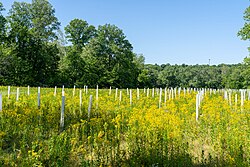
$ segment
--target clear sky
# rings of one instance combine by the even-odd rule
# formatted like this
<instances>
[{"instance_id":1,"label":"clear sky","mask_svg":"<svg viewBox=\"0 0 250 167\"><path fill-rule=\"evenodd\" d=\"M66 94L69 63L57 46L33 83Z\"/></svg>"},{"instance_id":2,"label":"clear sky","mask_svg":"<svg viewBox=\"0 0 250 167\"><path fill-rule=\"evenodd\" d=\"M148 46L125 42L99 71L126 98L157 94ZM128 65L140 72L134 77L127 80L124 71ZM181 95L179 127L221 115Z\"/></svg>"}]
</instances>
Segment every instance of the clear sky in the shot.
<instances>
[{"instance_id":1,"label":"clear sky","mask_svg":"<svg viewBox=\"0 0 250 167\"><path fill-rule=\"evenodd\" d=\"M250 4L249 0L104 0L48 0L56 10L56 15L61 23L61 30L73 19L76 18L82 19L95 26L102 25L107 23L115 25L122 29L127 38L134 47L134 52L140 54L144 55L146 63L156 64L164 64L168 63L173 64L208 64L210 58L212 64L219 64L223 63L230 64L241 63L245 57L249 55L247 48L250 44L250 41L242 41L237 35L238 30L244 25L243 15L244 11ZM15 0L1 0L7 12ZM28 2L32 0L22 0Z\"/></svg>"}]
</instances>

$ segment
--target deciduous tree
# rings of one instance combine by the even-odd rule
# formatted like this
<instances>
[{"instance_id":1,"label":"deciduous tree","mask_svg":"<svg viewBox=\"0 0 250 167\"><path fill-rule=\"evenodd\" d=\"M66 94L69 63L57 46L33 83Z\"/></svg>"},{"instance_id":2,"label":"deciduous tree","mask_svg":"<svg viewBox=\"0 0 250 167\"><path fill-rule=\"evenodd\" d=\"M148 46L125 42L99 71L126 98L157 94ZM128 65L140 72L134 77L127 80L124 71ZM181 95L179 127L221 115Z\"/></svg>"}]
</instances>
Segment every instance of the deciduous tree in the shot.
<instances>
[{"instance_id":1,"label":"deciduous tree","mask_svg":"<svg viewBox=\"0 0 250 167\"><path fill-rule=\"evenodd\" d=\"M90 40L89 44L85 47L83 51L83 55L87 65L88 71L85 77L91 86L97 84L103 87L109 87L110 85L118 87L133 87L136 83L137 77L136 66L133 60L135 55L132 51L132 46L124 34L121 29L120 29L114 25L106 24L107 25L99 26L97 32L96 37Z\"/></svg>"},{"instance_id":2,"label":"deciduous tree","mask_svg":"<svg viewBox=\"0 0 250 167\"><path fill-rule=\"evenodd\" d=\"M89 43L90 39L91 39L95 36L96 32L96 30L94 26L90 25L85 21L80 19L73 19L65 28L66 37L67 37L70 42L72 42L73 46L74 46L79 50L81 51L84 46L88 43Z\"/></svg>"}]
</instances>

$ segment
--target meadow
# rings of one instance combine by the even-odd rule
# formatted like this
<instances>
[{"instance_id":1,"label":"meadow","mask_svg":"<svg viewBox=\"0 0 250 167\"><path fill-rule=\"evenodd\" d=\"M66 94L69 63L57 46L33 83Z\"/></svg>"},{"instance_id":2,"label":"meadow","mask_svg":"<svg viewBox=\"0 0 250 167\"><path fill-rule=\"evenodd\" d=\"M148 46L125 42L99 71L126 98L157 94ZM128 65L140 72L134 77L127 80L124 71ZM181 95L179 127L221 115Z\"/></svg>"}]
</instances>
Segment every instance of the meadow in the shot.
<instances>
[{"instance_id":1,"label":"meadow","mask_svg":"<svg viewBox=\"0 0 250 167\"><path fill-rule=\"evenodd\" d=\"M17 87L11 87L9 96L7 87L1 86L0 91L2 98L2 111L0 111L0 166L119 166L219 166L250 166L250 108L249 91L243 98L239 91L233 90L215 90L203 89L202 101L200 101L198 119L196 113L196 104L197 90L192 89L121 89L81 89L64 89L65 94L64 121L63 128L61 123L62 99L62 88L57 88L56 93L54 88L41 88L39 97L37 88L30 88L28 93L27 87L20 87L17 99ZM91 94L93 99L91 109L89 107Z\"/></svg>"}]
</instances>

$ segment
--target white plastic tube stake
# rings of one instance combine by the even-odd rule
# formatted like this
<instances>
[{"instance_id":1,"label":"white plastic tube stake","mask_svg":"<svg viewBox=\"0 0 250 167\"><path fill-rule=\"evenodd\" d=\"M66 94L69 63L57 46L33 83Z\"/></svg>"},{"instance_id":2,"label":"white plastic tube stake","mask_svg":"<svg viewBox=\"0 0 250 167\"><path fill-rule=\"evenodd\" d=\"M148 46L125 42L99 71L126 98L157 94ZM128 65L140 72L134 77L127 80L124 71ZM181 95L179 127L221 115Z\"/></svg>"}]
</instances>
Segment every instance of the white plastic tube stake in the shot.
<instances>
[{"instance_id":1,"label":"white plastic tube stake","mask_svg":"<svg viewBox=\"0 0 250 167\"><path fill-rule=\"evenodd\" d=\"M0 94L0 113L2 110L2 94Z\"/></svg>"},{"instance_id":2,"label":"white plastic tube stake","mask_svg":"<svg viewBox=\"0 0 250 167\"><path fill-rule=\"evenodd\" d=\"M90 120L90 117L92 105L92 101L93 99L91 94L90 96L88 110L88 120Z\"/></svg>"},{"instance_id":3,"label":"white plastic tube stake","mask_svg":"<svg viewBox=\"0 0 250 167\"><path fill-rule=\"evenodd\" d=\"M54 92L54 96L56 96L57 90L57 86L55 86Z\"/></svg>"},{"instance_id":4,"label":"white plastic tube stake","mask_svg":"<svg viewBox=\"0 0 250 167\"><path fill-rule=\"evenodd\" d=\"M19 88L17 88L16 101L18 101L19 97Z\"/></svg>"},{"instance_id":5,"label":"white plastic tube stake","mask_svg":"<svg viewBox=\"0 0 250 167\"><path fill-rule=\"evenodd\" d=\"M162 88L160 88L159 99L159 108L161 108L162 96Z\"/></svg>"},{"instance_id":6,"label":"white plastic tube stake","mask_svg":"<svg viewBox=\"0 0 250 167\"><path fill-rule=\"evenodd\" d=\"M76 88L74 84L73 93L73 98L75 95L75 88Z\"/></svg>"},{"instance_id":7,"label":"white plastic tube stake","mask_svg":"<svg viewBox=\"0 0 250 167\"><path fill-rule=\"evenodd\" d=\"M63 130L64 126L64 119L65 105L65 101L64 90L62 93L62 100L61 113L60 123L61 131Z\"/></svg>"},{"instance_id":8,"label":"white plastic tube stake","mask_svg":"<svg viewBox=\"0 0 250 167\"><path fill-rule=\"evenodd\" d=\"M154 99L154 88L152 88L152 96Z\"/></svg>"},{"instance_id":9,"label":"white plastic tube stake","mask_svg":"<svg viewBox=\"0 0 250 167\"><path fill-rule=\"evenodd\" d=\"M115 97L115 102L118 96L118 88L116 88Z\"/></svg>"},{"instance_id":10,"label":"white plastic tube stake","mask_svg":"<svg viewBox=\"0 0 250 167\"><path fill-rule=\"evenodd\" d=\"M111 95L111 91L112 89L110 85L109 93L109 97Z\"/></svg>"},{"instance_id":11,"label":"white plastic tube stake","mask_svg":"<svg viewBox=\"0 0 250 167\"><path fill-rule=\"evenodd\" d=\"M30 87L28 85L28 88L27 93L29 97L30 94Z\"/></svg>"},{"instance_id":12,"label":"white plastic tube stake","mask_svg":"<svg viewBox=\"0 0 250 167\"><path fill-rule=\"evenodd\" d=\"M120 96L119 100L121 103L122 99L122 91L120 91Z\"/></svg>"},{"instance_id":13,"label":"white plastic tube stake","mask_svg":"<svg viewBox=\"0 0 250 167\"><path fill-rule=\"evenodd\" d=\"M165 87L164 91L165 95L164 93L164 102L166 105L167 95L167 89Z\"/></svg>"},{"instance_id":14,"label":"white plastic tube stake","mask_svg":"<svg viewBox=\"0 0 250 167\"><path fill-rule=\"evenodd\" d=\"M196 121L198 121L199 109L199 100L200 96L199 98L199 92L196 96Z\"/></svg>"},{"instance_id":15,"label":"white plastic tube stake","mask_svg":"<svg viewBox=\"0 0 250 167\"><path fill-rule=\"evenodd\" d=\"M10 97L10 86L8 86L8 100Z\"/></svg>"},{"instance_id":16,"label":"white plastic tube stake","mask_svg":"<svg viewBox=\"0 0 250 167\"><path fill-rule=\"evenodd\" d=\"M82 105L82 90L80 90L79 99L80 97L80 108Z\"/></svg>"}]
</instances>

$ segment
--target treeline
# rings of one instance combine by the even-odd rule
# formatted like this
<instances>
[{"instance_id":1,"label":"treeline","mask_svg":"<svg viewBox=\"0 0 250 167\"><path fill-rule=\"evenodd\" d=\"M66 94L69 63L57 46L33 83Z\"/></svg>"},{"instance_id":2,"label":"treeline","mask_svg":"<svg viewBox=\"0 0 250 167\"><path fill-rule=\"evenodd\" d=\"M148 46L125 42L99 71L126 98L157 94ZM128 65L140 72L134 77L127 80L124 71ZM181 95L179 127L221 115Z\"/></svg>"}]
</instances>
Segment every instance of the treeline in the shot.
<instances>
[{"instance_id":1,"label":"treeline","mask_svg":"<svg viewBox=\"0 0 250 167\"><path fill-rule=\"evenodd\" d=\"M217 65L208 66L210 65L176 65L164 64L160 66L156 65L147 64L143 70L143 72L139 75L139 79L143 77L141 87L148 87L146 86L152 87L156 85L158 87L182 87L205 88L232 88L239 89L247 86L247 82L245 82L244 75L242 72L243 66L242 64L229 65L223 64ZM147 77L147 74L150 74L149 77Z\"/></svg>"},{"instance_id":2,"label":"treeline","mask_svg":"<svg viewBox=\"0 0 250 167\"><path fill-rule=\"evenodd\" d=\"M127 40L125 35L121 29L114 25L107 24L96 27L88 24L85 20L79 19L74 19L64 28L65 34L60 30L60 23L55 15L55 10L51 4L46 0L32 0L32 3L20 2L14 2L6 17L1 13L4 9L3 5L0 1L0 85L35 86L60 86L71 87L75 85L79 87L86 85L93 88L97 85L102 88L111 86L120 88L151 87L179 87L240 88L245 88L249 86L249 60L245 58L245 63L241 64L231 65L222 64L217 66L201 65L172 65L168 64L158 65L145 64L144 57L133 52L132 44Z\"/></svg>"}]
</instances>

